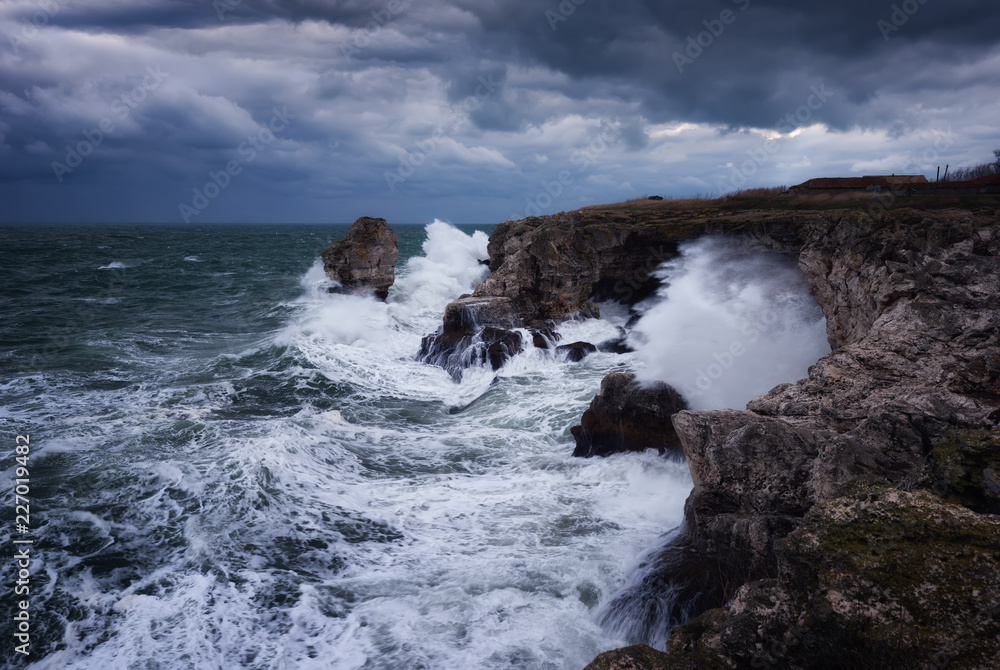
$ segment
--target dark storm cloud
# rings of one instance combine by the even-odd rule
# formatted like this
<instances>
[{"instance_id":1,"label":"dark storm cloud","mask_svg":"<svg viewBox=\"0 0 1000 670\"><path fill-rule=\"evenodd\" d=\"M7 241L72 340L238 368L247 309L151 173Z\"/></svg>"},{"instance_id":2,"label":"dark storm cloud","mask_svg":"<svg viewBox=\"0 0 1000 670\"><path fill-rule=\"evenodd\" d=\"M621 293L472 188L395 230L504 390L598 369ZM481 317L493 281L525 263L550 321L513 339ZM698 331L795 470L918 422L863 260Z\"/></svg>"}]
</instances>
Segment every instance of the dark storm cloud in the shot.
<instances>
[{"instance_id":1,"label":"dark storm cloud","mask_svg":"<svg viewBox=\"0 0 1000 670\"><path fill-rule=\"evenodd\" d=\"M934 0L883 3L857 0L839 3L744 0L716 3L682 1L601 3L594 0L537 3L530 0L484 3L469 1L460 3L479 18L486 43L496 53L538 62L570 75L578 84L575 98L587 97L595 86L615 86L617 94L640 101L652 119L686 118L732 125L773 126L776 119L801 105L812 84L825 83L840 94L816 116L837 128L854 125L857 108L870 101L885 86L921 85L926 64L945 66L973 59L998 43L1000 12L977 1L938 2ZM914 57L901 62L896 58L902 49ZM727 24L719 22L722 12L729 12Z\"/></svg>"},{"instance_id":2,"label":"dark storm cloud","mask_svg":"<svg viewBox=\"0 0 1000 670\"><path fill-rule=\"evenodd\" d=\"M385 11L389 3L377 0L159 0L138 5L123 6L119 3L94 1L84 4L61 0L67 6L52 19L52 25L97 30L112 30L125 33L140 32L155 28L213 28L226 21L244 23L280 19L295 22L314 20L353 26L363 26ZM400 5L404 0L396 0Z\"/></svg>"},{"instance_id":3,"label":"dark storm cloud","mask_svg":"<svg viewBox=\"0 0 1000 670\"><path fill-rule=\"evenodd\" d=\"M159 203L154 218L168 219L207 175L239 157L243 141L263 131L275 108L286 108L296 117L257 158L205 215L239 218L240 204L263 192L288 199L290 220L307 218L346 198L359 210L369 203L425 213L454 198L467 206L476 191L492 202L527 200L563 170L571 168L577 195L602 199L642 189L700 189L726 175L760 144L759 129L789 130L822 122L829 129L781 142L782 152L761 168L759 179L792 179L818 163L830 170L916 169L909 155L926 147L934 133L961 133L950 143L952 164L974 160L975 144L998 141L995 112L1000 90L1000 8L971 0L796 2L785 0L654 1L648 0L341 0L15 0L0 10L0 27L6 36L0 55L0 182L27 215L70 195L27 201L24 195L72 184L92 189L78 207L95 208L96 193L130 192L128 213L142 202ZM53 167L89 137L105 118L115 122L80 167L60 181ZM120 100L138 89L149 66L170 73L161 86L147 92L123 115Z\"/></svg>"}]
</instances>

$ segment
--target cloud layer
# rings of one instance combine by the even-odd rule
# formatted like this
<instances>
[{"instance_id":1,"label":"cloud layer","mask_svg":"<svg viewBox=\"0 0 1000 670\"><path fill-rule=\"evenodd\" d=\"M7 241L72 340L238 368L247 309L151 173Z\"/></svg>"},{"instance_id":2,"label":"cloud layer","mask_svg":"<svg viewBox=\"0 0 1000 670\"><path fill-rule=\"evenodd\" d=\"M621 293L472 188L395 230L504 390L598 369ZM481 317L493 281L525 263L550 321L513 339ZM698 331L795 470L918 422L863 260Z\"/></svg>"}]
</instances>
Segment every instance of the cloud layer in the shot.
<instances>
[{"instance_id":1,"label":"cloud layer","mask_svg":"<svg viewBox=\"0 0 1000 670\"><path fill-rule=\"evenodd\" d=\"M1000 143L1000 7L970 0L818 3L780 0L668 1L526 0L146 0L12 0L0 9L0 193L3 221L350 221L361 215L384 216L395 222L486 222L650 194L672 195L713 194L740 186L791 184L813 177L889 172L934 174L936 166L982 163Z\"/></svg>"}]
</instances>

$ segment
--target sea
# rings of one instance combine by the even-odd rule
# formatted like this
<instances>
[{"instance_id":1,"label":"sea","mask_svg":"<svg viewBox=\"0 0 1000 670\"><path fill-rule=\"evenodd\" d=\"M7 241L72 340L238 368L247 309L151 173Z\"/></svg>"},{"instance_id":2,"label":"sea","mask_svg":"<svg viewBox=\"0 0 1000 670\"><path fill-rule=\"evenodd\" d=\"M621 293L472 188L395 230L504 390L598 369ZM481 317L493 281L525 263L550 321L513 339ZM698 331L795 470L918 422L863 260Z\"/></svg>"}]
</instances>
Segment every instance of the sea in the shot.
<instances>
[{"instance_id":1,"label":"sea","mask_svg":"<svg viewBox=\"0 0 1000 670\"><path fill-rule=\"evenodd\" d=\"M457 380L445 370L416 360L422 338L439 328L445 306L485 278L489 227L435 223L394 226L401 246L396 281L385 303L368 296L331 294L319 253L347 233L347 225L0 225L0 520L0 667L44 669L543 669L581 669L600 652L629 643L623 633L601 625L601 612L680 524L692 481L682 457L646 452L591 459L574 458L571 434L607 373L643 367L638 354L595 353L577 363L533 346L500 369L469 368ZM557 327L563 343L617 338L631 314L609 303L598 320L571 320ZM656 340L647 327L642 347Z\"/></svg>"}]
</instances>

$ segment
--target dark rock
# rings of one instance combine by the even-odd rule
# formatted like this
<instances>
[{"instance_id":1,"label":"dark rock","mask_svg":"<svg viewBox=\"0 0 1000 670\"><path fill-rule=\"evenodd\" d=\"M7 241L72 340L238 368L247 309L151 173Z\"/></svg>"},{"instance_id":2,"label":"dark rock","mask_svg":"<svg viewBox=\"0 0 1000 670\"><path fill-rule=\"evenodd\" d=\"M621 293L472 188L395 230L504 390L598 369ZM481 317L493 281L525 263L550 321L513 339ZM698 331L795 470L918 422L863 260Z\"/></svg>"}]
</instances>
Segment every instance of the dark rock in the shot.
<instances>
[{"instance_id":1,"label":"dark rock","mask_svg":"<svg viewBox=\"0 0 1000 670\"><path fill-rule=\"evenodd\" d=\"M672 628L687 621L693 615L722 605L726 601L727 586L716 564L703 558L694 548L686 527L669 536L664 546L656 549L643 558L635 572L627 578L626 585L599 609L597 620L603 629L631 644L648 643L660 648L664 646Z\"/></svg>"},{"instance_id":2,"label":"dark rock","mask_svg":"<svg viewBox=\"0 0 1000 670\"><path fill-rule=\"evenodd\" d=\"M680 443L671 419L672 415L686 407L685 401L673 388L665 384L658 384L646 390L636 383L634 374L611 373L602 380L600 391L584 414L580 426L575 426L570 430L576 440L575 457L605 456L622 451L640 451L650 448L676 450Z\"/></svg>"},{"instance_id":3,"label":"dark rock","mask_svg":"<svg viewBox=\"0 0 1000 670\"><path fill-rule=\"evenodd\" d=\"M978 431L952 431L931 450L923 467L913 472L902 484L908 488L922 488L930 491L950 502L960 504L979 513L1000 514L1000 430Z\"/></svg>"},{"instance_id":4,"label":"dark rock","mask_svg":"<svg viewBox=\"0 0 1000 670\"><path fill-rule=\"evenodd\" d=\"M342 285L338 283L339 284L329 284L321 287L322 290L329 294L340 295L354 294L354 289Z\"/></svg>"},{"instance_id":5,"label":"dark rock","mask_svg":"<svg viewBox=\"0 0 1000 670\"><path fill-rule=\"evenodd\" d=\"M443 322L443 333L467 335L482 327L491 327L508 329L520 327L521 323L510 299L498 298L467 297L454 301L446 306Z\"/></svg>"},{"instance_id":6,"label":"dark rock","mask_svg":"<svg viewBox=\"0 0 1000 670\"><path fill-rule=\"evenodd\" d=\"M322 252L321 256L327 276L349 290L372 290L378 298L383 300L387 297L389 288L394 282L395 263L398 258L398 237L388 226L384 219L364 217L355 222L345 238Z\"/></svg>"},{"instance_id":7,"label":"dark rock","mask_svg":"<svg viewBox=\"0 0 1000 670\"><path fill-rule=\"evenodd\" d=\"M480 338L483 342L485 351L480 362L488 360L493 370L498 370L508 359L524 350L523 340L521 333L488 327L481 331Z\"/></svg>"},{"instance_id":8,"label":"dark rock","mask_svg":"<svg viewBox=\"0 0 1000 670\"><path fill-rule=\"evenodd\" d=\"M530 331L532 336L533 345L537 348L542 349L549 349L551 344L561 340L561 336L551 328L543 328Z\"/></svg>"},{"instance_id":9,"label":"dark rock","mask_svg":"<svg viewBox=\"0 0 1000 670\"><path fill-rule=\"evenodd\" d=\"M602 352L607 353L623 354L635 351L628 343L628 333L623 329L619 329L621 335L614 339L607 340L598 344L597 349Z\"/></svg>"},{"instance_id":10,"label":"dark rock","mask_svg":"<svg viewBox=\"0 0 1000 670\"><path fill-rule=\"evenodd\" d=\"M589 300L582 303L579 308L578 313L581 317L585 318L600 319L600 309L598 305Z\"/></svg>"},{"instance_id":11,"label":"dark rock","mask_svg":"<svg viewBox=\"0 0 1000 670\"><path fill-rule=\"evenodd\" d=\"M449 371L456 380L461 378L462 369L488 362L495 371L511 357L522 351L524 347L522 334L513 330L521 325L509 299L503 298L463 298L449 304L446 308L442 326L436 334L425 337L422 341L417 360L440 366Z\"/></svg>"},{"instance_id":12,"label":"dark rock","mask_svg":"<svg viewBox=\"0 0 1000 670\"><path fill-rule=\"evenodd\" d=\"M673 666L665 665L670 658L665 654L645 645L637 645L613 650L600 654L596 659L586 666L585 670L666 670Z\"/></svg>"},{"instance_id":13,"label":"dark rock","mask_svg":"<svg viewBox=\"0 0 1000 670\"><path fill-rule=\"evenodd\" d=\"M597 347L591 343L580 341L570 344L557 346L556 351L558 355L565 355L568 362L579 362L588 355L597 351Z\"/></svg>"}]
</instances>

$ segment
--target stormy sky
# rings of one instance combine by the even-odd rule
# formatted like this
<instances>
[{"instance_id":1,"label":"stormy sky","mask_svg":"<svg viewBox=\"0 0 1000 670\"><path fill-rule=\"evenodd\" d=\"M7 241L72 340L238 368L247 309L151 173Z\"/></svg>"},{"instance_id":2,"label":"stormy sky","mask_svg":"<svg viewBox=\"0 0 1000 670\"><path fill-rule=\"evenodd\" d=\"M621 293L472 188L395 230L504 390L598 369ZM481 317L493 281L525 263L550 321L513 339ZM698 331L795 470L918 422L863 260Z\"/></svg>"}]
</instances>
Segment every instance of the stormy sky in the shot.
<instances>
[{"instance_id":1,"label":"stormy sky","mask_svg":"<svg viewBox=\"0 0 1000 670\"><path fill-rule=\"evenodd\" d=\"M0 221L270 222L349 222L362 215L386 217L392 223L446 221L487 223L653 194L668 196L715 195L742 187L796 184L812 177L895 173L935 175L937 165L966 166L987 161L1000 142L1000 4L978 0L795 2L791 0L614 0L4 0L0 6Z\"/></svg>"}]
</instances>

